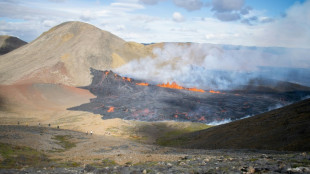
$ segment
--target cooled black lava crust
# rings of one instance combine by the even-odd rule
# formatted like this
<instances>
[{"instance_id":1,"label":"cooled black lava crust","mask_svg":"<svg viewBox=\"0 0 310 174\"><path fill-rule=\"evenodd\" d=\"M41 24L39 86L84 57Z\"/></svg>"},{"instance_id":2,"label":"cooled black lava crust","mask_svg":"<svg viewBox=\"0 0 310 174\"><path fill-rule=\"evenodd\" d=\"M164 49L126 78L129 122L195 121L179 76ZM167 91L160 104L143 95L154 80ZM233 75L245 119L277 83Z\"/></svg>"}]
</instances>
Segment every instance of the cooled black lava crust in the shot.
<instances>
[{"instance_id":1,"label":"cooled black lava crust","mask_svg":"<svg viewBox=\"0 0 310 174\"><path fill-rule=\"evenodd\" d=\"M102 115L102 119L120 118L129 120L156 121L173 120L209 123L215 121L220 121L226 119L236 120L249 115L254 115L265 112L278 104L285 105L291 102L298 101L303 97L310 94L310 92L301 91L285 92L266 92L244 91L223 91L219 94L210 93L206 91L204 93L185 90L174 89L159 87L155 85L141 86L136 84L142 81L122 77L110 71L102 71L91 69L93 77L91 85L83 88L88 90L98 97L90 100L90 103L83 104L77 107L69 108L69 110L73 110L86 111Z\"/></svg>"}]
</instances>

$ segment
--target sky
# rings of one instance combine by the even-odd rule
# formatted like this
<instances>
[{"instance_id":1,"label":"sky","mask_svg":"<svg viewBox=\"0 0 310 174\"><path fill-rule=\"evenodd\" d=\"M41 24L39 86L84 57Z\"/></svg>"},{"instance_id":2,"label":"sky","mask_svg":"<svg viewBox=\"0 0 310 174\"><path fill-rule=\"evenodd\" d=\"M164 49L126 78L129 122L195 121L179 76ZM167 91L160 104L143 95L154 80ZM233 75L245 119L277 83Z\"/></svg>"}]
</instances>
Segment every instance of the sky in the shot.
<instances>
[{"instance_id":1,"label":"sky","mask_svg":"<svg viewBox=\"0 0 310 174\"><path fill-rule=\"evenodd\" d=\"M127 41L133 41L141 43L170 42L189 42L202 43L225 44L249 46L272 47L310 48L310 0L26 0L0 0L0 35L12 35L28 42L32 41L44 32L57 25L63 22L70 21L81 21L94 25L99 28L110 32L122 38Z\"/></svg>"}]
</instances>

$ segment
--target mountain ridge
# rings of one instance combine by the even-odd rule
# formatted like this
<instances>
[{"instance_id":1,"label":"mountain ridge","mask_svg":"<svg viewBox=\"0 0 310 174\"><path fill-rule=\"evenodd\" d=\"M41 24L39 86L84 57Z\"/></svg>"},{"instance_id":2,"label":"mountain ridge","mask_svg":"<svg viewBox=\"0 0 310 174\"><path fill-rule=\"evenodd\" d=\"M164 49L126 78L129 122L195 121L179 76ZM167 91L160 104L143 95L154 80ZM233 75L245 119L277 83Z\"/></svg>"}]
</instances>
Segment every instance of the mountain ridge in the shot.
<instances>
[{"instance_id":1,"label":"mountain ridge","mask_svg":"<svg viewBox=\"0 0 310 174\"><path fill-rule=\"evenodd\" d=\"M74 86L81 86L88 85L91 79L89 69L91 67L103 70L115 68L120 66L131 60L143 57L150 54L152 49L145 49L144 45L132 42L127 42L116 36L108 32L86 23L74 21L72 22L66 22L52 28L48 31L43 33L36 39L25 46L1 57L0 62L0 84L10 85L11 84L34 83L59 83Z\"/></svg>"}]
</instances>

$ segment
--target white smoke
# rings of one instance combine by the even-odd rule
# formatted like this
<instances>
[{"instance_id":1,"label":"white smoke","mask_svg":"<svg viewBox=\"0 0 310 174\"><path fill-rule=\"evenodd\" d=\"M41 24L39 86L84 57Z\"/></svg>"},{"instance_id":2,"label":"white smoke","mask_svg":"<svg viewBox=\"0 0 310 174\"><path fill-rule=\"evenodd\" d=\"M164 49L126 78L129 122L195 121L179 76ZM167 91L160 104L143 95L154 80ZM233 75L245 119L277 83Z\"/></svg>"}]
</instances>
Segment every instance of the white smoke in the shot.
<instances>
[{"instance_id":1,"label":"white smoke","mask_svg":"<svg viewBox=\"0 0 310 174\"><path fill-rule=\"evenodd\" d=\"M232 121L230 118L229 119L225 119L220 121L214 121L207 124L208 125L210 125L215 126L224 124L229 123Z\"/></svg>"},{"instance_id":2,"label":"white smoke","mask_svg":"<svg viewBox=\"0 0 310 174\"><path fill-rule=\"evenodd\" d=\"M260 73L260 67L281 67L310 68L309 50L301 49L267 48L246 47L238 46L231 46L207 44L189 43L179 44L181 43L167 43L161 48L153 48L153 56L137 59L115 70L119 74L155 83L175 82L186 87L196 87L204 89L230 89L240 85L247 84L249 80L255 78L263 76L269 76L266 78L273 78L273 74L268 74L268 72L264 74ZM275 78L287 77L284 72L280 74L276 74Z\"/></svg>"}]
</instances>

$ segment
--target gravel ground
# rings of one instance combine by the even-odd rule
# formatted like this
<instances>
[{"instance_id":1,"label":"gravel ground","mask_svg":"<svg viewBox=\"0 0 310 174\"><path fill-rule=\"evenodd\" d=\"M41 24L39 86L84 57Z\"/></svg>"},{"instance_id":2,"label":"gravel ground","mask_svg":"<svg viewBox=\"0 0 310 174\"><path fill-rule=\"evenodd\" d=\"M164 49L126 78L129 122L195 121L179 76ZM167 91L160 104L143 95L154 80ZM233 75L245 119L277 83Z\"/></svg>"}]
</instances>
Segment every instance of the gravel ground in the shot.
<instances>
[{"instance_id":1,"label":"gravel ground","mask_svg":"<svg viewBox=\"0 0 310 174\"><path fill-rule=\"evenodd\" d=\"M198 173L196 174L203 173L310 173L310 154L305 152L301 153L283 153L269 152L265 153L261 152L235 151L209 151L210 155L191 155L185 156L175 161L169 161L149 162L137 164L116 165L112 165L105 167L95 167L92 165L85 165L85 167L71 168L48 168L38 169L30 168L18 170L13 169L11 170L4 169L0 170L1 173L75 173L122 173L126 174L133 173L153 173L157 174L162 173Z\"/></svg>"}]
</instances>

